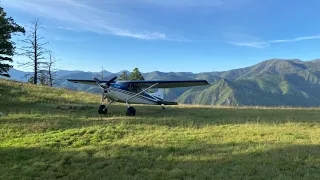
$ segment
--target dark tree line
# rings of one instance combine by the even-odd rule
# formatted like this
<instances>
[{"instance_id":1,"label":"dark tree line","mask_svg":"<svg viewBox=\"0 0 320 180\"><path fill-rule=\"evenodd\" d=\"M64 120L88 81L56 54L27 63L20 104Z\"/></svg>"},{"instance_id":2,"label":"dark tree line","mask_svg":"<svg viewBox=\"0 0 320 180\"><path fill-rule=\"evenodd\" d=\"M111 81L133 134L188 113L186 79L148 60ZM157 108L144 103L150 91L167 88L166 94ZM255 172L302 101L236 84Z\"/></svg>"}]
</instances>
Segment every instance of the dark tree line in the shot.
<instances>
[{"instance_id":1,"label":"dark tree line","mask_svg":"<svg viewBox=\"0 0 320 180\"><path fill-rule=\"evenodd\" d=\"M128 73L125 71L122 72L118 79L121 80L145 80L143 76L139 70L138 68L134 68L132 72L131 72L129 76Z\"/></svg>"}]
</instances>

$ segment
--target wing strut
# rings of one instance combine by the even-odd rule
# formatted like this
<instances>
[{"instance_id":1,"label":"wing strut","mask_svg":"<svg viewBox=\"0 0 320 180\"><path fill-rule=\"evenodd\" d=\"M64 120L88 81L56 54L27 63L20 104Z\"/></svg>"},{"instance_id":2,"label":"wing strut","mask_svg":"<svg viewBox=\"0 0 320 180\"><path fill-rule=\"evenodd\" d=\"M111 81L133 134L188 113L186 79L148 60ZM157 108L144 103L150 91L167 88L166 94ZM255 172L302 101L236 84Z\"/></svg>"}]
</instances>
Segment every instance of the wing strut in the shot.
<instances>
[{"instance_id":1,"label":"wing strut","mask_svg":"<svg viewBox=\"0 0 320 180\"><path fill-rule=\"evenodd\" d=\"M152 85L138 93L132 96L126 100L127 107L129 108L129 106L128 101L141 94L145 92L150 89L159 84L160 83L156 83Z\"/></svg>"}]
</instances>

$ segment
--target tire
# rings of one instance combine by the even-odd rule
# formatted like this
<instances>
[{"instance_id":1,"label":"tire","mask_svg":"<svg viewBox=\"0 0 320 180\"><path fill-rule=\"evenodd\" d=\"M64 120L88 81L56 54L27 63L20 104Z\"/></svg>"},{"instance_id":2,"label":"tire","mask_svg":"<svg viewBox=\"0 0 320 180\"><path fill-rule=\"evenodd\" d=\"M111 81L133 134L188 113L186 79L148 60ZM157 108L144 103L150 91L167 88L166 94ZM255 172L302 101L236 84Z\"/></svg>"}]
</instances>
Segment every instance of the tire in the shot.
<instances>
[{"instance_id":1,"label":"tire","mask_svg":"<svg viewBox=\"0 0 320 180\"><path fill-rule=\"evenodd\" d=\"M135 116L136 115L136 111L133 107L129 107L127 110L126 115L129 116Z\"/></svg>"},{"instance_id":2,"label":"tire","mask_svg":"<svg viewBox=\"0 0 320 180\"><path fill-rule=\"evenodd\" d=\"M98 111L99 114L107 114L107 109L105 105L100 105Z\"/></svg>"}]
</instances>

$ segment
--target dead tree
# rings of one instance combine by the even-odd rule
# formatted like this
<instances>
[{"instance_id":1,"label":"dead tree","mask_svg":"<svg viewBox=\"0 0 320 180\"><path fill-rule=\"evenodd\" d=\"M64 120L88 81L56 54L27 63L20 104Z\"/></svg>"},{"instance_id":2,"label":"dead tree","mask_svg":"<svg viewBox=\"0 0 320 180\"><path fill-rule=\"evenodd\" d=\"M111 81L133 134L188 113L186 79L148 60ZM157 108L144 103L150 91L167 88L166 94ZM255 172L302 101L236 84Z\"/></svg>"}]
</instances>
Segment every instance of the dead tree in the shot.
<instances>
[{"instance_id":1,"label":"dead tree","mask_svg":"<svg viewBox=\"0 0 320 180\"><path fill-rule=\"evenodd\" d=\"M48 75L47 73L48 79L48 84L51 88L53 86L53 82L54 82L56 75L56 73L57 69L56 71L55 66L56 60L51 51L48 52L49 56L49 60L50 61L46 62L46 68Z\"/></svg>"},{"instance_id":2,"label":"dead tree","mask_svg":"<svg viewBox=\"0 0 320 180\"><path fill-rule=\"evenodd\" d=\"M46 55L47 51L44 47L44 45L48 44L48 42L43 42L45 43L40 42L45 38L40 36L39 31L41 29L45 27L41 26L41 23L38 18L37 20L31 22L31 26L29 28L30 30L28 34L27 39L21 41L25 44L21 49L22 53L20 54L27 56L29 59L29 61L25 63L19 63L20 66L28 67L32 67L33 69L33 83L36 84L38 83L38 78L39 80L38 74L41 70L41 66L45 64L42 60L44 60Z\"/></svg>"}]
</instances>

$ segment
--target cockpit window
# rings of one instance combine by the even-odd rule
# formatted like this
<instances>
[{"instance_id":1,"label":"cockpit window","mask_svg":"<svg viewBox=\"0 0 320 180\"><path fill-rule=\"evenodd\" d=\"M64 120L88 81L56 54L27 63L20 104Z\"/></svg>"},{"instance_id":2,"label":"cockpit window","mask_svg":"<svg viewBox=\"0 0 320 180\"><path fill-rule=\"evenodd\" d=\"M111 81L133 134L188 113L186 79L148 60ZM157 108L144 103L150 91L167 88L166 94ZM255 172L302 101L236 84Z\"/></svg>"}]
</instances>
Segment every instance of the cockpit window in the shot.
<instances>
[{"instance_id":1,"label":"cockpit window","mask_svg":"<svg viewBox=\"0 0 320 180\"><path fill-rule=\"evenodd\" d=\"M129 84L128 87L129 91L131 91L137 93L141 92L143 90L141 88L132 84Z\"/></svg>"}]
</instances>

